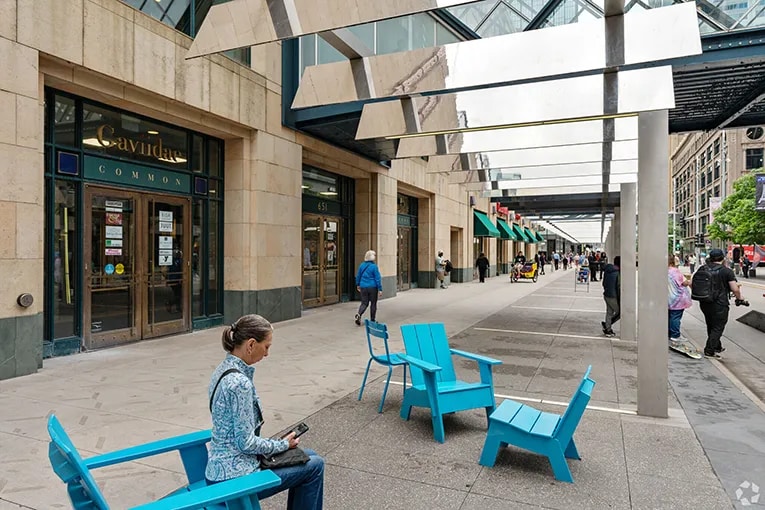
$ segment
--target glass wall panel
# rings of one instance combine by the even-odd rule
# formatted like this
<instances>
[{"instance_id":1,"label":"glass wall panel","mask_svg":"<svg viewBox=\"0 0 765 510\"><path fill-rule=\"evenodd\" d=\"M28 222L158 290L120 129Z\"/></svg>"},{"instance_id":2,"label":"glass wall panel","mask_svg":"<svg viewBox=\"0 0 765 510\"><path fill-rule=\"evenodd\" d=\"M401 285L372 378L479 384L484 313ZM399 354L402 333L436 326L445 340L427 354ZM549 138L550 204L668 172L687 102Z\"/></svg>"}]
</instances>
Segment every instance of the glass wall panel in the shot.
<instances>
[{"instance_id":1,"label":"glass wall panel","mask_svg":"<svg viewBox=\"0 0 765 510\"><path fill-rule=\"evenodd\" d=\"M76 287L78 282L76 268L80 266L77 257L77 247L80 237L77 226L76 203L76 183L63 181L55 184L53 236L54 236L53 261L53 334L54 338L72 337L76 335L75 306Z\"/></svg>"},{"instance_id":2,"label":"glass wall panel","mask_svg":"<svg viewBox=\"0 0 765 510\"><path fill-rule=\"evenodd\" d=\"M444 26L437 22L436 27L436 45L441 45L454 43L460 40L457 36Z\"/></svg>"},{"instance_id":3,"label":"glass wall panel","mask_svg":"<svg viewBox=\"0 0 765 510\"><path fill-rule=\"evenodd\" d=\"M215 177L221 177L221 152L222 154L221 142L216 140L209 140L208 143L209 154L208 161L208 175Z\"/></svg>"},{"instance_id":4,"label":"glass wall panel","mask_svg":"<svg viewBox=\"0 0 765 510\"><path fill-rule=\"evenodd\" d=\"M405 51L409 49L409 22L408 18L398 18L377 22L377 54L386 54Z\"/></svg>"},{"instance_id":5,"label":"glass wall panel","mask_svg":"<svg viewBox=\"0 0 765 510\"><path fill-rule=\"evenodd\" d=\"M309 35L300 38L301 58L301 70L303 70L309 66L316 65L316 35Z\"/></svg>"},{"instance_id":6,"label":"glass wall panel","mask_svg":"<svg viewBox=\"0 0 765 510\"><path fill-rule=\"evenodd\" d=\"M375 23L370 23L368 24L360 25L349 27L349 30L361 40L367 47L369 49L373 51L375 50Z\"/></svg>"},{"instance_id":7,"label":"glass wall panel","mask_svg":"<svg viewBox=\"0 0 765 510\"><path fill-rule=\"evenodd\" d=\"M192 206L192 256L191 260L192 272L192 300L191 304L192 310L192 317L199 317L204 315L204 291L203 283L204 279L203 266L201 263L201 258L204 251L204 206L205 202L200 199L194 199Z\"/></svg>"},{"instance_id":8,"label":"glass wall panel","mask_svg":"<svg viewBox=\"0 0 765 510\"><path fill-rule=\"evenodd\" d=\"M220 211L220 202L209 201L208 234L208 253L207 268L208 286L207 315L222 313L222 308L220 303L222 276L219 272L219 240L221 236L219 217Z\"/></svg>"},{"instance_id":9,"label":"glass wall panel","mask_svg":"<svg viewBox=\"0 0 765 510\"><path fill-rule=\"evenodd\" d=\"M435 31L435 27L436 23L433 17L426 14L419 14L411 16L411 31L412 35L411 40L411 45L409 49L416 49L429 47L434 45Z\"/></svg>"},{"instance_id":10,"label":"glass wall panel","mask_svg":"<svg viewBox=\"0 0 765 510\"><path fill-rule=\"evenodd\" d=\"M318 37L318 63L323 64L341 61L346 58L333 47L323 39L320 37Z\"/></svg>"},{"instance_id":11,"label":"glass wall panel","mask_svg":"<svg viewBox=\"0 0 765 510\"><path fill-rule=\"evenodd\" d=\"M56 96L55 100L54 115L54 143L60 145L75 146L76 142L75 121L76 118L75 101L70 98L62 96Z\"/></svg>"}]
</instances>

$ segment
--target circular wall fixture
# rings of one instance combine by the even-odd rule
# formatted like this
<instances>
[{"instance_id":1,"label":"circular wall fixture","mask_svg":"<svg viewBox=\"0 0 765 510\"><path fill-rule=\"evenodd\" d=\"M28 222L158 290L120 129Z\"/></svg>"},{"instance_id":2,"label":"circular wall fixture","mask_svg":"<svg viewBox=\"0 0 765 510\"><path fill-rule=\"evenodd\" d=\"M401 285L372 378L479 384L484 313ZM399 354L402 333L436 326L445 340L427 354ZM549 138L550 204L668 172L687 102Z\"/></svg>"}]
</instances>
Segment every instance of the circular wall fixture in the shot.
<instances>
[{"instance_id":1,"label":"circular wall fixture","mask_svg":"<svg viewBox=\"0 0 765 510\"><path fill-rule=\"evenodd\" d=\"M765 134L765 130L761 127L751 127L746 129L746 136L751 140L757 140L763 137L763 134Z\"/></svg>"},{"instance_id":2,"label":"circular wall fixture","mask_svg":"<svg viewBox=\"0 0 765 510\"><path fill-rule=\"evenodd\" d=\"M20 295L19 295L17 299L17 302L19 306L26 308L30 307L33 303L34 299L32 295L28 293L24 293Z\"/></svg>"}]
</instances>

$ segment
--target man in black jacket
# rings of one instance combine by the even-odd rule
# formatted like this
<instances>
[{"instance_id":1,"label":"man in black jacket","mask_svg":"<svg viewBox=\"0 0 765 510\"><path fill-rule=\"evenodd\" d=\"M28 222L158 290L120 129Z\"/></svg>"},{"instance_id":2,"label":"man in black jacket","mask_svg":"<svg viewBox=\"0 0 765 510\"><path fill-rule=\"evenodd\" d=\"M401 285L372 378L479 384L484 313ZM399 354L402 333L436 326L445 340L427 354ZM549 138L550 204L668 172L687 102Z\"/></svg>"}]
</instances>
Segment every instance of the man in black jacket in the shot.
<instances>
[{"instance_id":1,"label":"man in black jacket","mask_svg":"<svg viewBox=\"0 0 765 510\"><path fill-rule=\"evenodd\" d=\"M713 276L717 281L714 287L716 291L713 302L701 302L700 306L705 318L708 336L704 350L704 356L712 358L721 358L720 353L725 350L720 340L728 320L730 305L729 293L733 293L738 300L744 300L734 272L723 264L725 253L719 249L712 249L706 263Z\"/></svg>"},{"instance_id":2,"label":"man in black jacket","mask_svg":"<svg viewBox=\"0 0 765 510\"><path fill-rule=\"evenodd\" d=\"M602 283L604 291L603 294L606 305L606 310L605 321L601 322L603 334L609 337L616 336L611 326L620 319L620 256L615 256L612 264L607 264L603 271Z\"/></svg>"}]
</instances>

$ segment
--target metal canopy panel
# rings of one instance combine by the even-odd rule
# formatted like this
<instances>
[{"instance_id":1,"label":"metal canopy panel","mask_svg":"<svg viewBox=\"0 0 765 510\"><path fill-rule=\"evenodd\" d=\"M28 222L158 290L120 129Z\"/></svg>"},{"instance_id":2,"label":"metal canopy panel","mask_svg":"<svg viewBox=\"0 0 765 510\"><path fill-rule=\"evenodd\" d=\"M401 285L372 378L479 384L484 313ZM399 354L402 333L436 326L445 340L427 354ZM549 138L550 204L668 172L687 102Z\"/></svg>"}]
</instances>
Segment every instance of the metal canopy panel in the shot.
<instances>
[{"instance_id":1,"label":"metal canopy panel","mask_svg":"<svg viewBox=\"0 0 765 510\"><path fill-rule=\"evenodd\" d=\"M565 195L567 196L579 194L584 194L584 195L596 193L600 196L603 191L603 185L598 180L598 184L564 187L562 187L556 184L550 187L540 188L492 190L479 192L479 197L484 198L521 197L527 196L546 195ZM618 192L620 189L620 184L611 183L608 187L608 192ZM601 209L599 205L589 211Z\"/></svg>"},{"instance_id":2,"label":"metal canopy panel","mask_svg":"<svg viewBox=\"0 0 765 510\"><path fill-rule=\"evenodd\" d=\"M526 196L500 196L492 197L491 201L506 207L520 214L538 213L591 213L595 211L600 211L604 197L600 191L587 194L574 194L552 195L538 193ZM613 212L613 209L620 206L620 196L618 192L610 192L605 197L605 205L608 212Z\"/></svg>"},{"instance_id":3,"label":"metal canopy panel","mask_svg":"<svg viewBox=\"0 0 765 510\"><path fill-rule=\"evenodd\" d=\"M604 101L606 82L602 75L594 75L431 96L365 104L356 136L358 140L376 138L393 138L427 134L443 134L494 129L513 126L588 120L605 116L609 117L633 115L639 112L669 109L675 107L672 70L669 66L619 72L615 79L618 87L613 103Z\"/></svg>"},{"instance_id":4,"label":"metal canopy panel","mask_svg":"<svg viewBox=\"0 0 765 510\"><path fill-rule=\"evenodd\" d=\"M459 172L482 169L504 169L510 171L514 169L534 168L541 166L564 166L588 163L595 163L602 164L603 150L603 143L594 143L570 146L556 146L550 147L466 154L462 155L431 156L428 160L426 173L442 173L446 171ZM611 161L636 160L638 155L637 140L612 142Z\"/></svg>"},{"instance_id":5,"label":"metal canopy panel","mask_svg":"<svg viewBox=\"0 0 765 510\"><path fill-rule=\"evenodd\" d=\"M602 184L602 173L585 175L561 175L553 177L521 179L499 180L466 184L465 188L469 191L548 189L554 187L562 187L569 193L577 193L577 188L593 186ZM611 173L610 180L610 184L632 183L637 182L637 172L630 173Z\"/></svg>"},{"instance_id":6,"label":"metal canopy panel","mask_svg":"<svg viewBox=\"0 0 765 510\"><path fill-rule=\"evenodd\" d=\"M476 0L388 0L384 1L332 0L234 0L212 6L204 20L186 56L187 59L205 55L328 31L355 25L469 3Z\"/></svg>"},{"instance_id":7,"label":"metal canopy panel","mask_svg":"<svg viewBox=\"0 0 765 510\"><path fill-rule=\"evenodd\" d=\"M679 5L630 13L623 16L578 23L551 28L463 42L400 53L367 57L357 61L347 61L308 67L303 75L292 108L300 108L368 99L400 97L432 92L492 86L582 72L603 70L620 66L655 62L698 54L702 51L695 6L692 2ZM622 19L624 39L623 53L611 51L616 41L608 41L615 19Z\"/></svg>"},{"instance_id":8,"label":"metal canopy panel","mask_svg":"<svg viewBox=\"0 0 765 510\"><path fill-rule=\"evenodd\" d=\"M580 145L598 146L602 156L602 143L604 136L603 120L583 121L575 124L554 124L537 126L512 128L489 131L470 132L439 136L429 135L398 140L397 158L514 150L555 147L572 147ZM614 120L615 127L614 142L637 141L637 116Z\"/></svg>"}]
</instances>

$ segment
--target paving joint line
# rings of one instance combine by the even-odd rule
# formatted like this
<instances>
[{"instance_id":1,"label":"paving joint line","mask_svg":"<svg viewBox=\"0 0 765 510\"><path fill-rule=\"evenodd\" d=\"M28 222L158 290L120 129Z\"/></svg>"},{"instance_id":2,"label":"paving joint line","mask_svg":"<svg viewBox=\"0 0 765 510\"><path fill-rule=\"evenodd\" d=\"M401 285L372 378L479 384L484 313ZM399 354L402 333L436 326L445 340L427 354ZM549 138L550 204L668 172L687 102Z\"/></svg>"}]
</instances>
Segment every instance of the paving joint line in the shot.
<instances>
[{"instance_id":1,"label":"paving joint line","mask_svg":"<svg viewBox=\"0 0 765 510\"><path fill-rule=\"evenodd\" d=\"M635 341L622 340L619 338L581 335L577 335L562 333L551 333L530 331L498 329L492 328L485 328L475 327L474 330L478 331L482 331L506 333L513 333L557 337L568 338L583 339L606 340L613 342L629 344L636 344Z\"/></svg>"},{"instance_id":2,"label":"paving joint line","mask_svg":"<svg viewBox=\"0 0 765 510\"><path fill-rule=\"evenodd\" d=\"M495 398L509 399L526 402L551 405L563 407L568 407L569 403L564 402L533 397L525 397L501 394L494 393ZM637 410L615 408L592 405L587 405L586 409L597 411L608 412L632 416L637 416ZM403 386L403 383L396 381L390 381L390 384L394 384L398 386ZM411 388L411 384L407 384L407 388Z\"/></svg>"}]
</instances>

